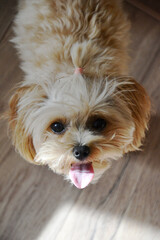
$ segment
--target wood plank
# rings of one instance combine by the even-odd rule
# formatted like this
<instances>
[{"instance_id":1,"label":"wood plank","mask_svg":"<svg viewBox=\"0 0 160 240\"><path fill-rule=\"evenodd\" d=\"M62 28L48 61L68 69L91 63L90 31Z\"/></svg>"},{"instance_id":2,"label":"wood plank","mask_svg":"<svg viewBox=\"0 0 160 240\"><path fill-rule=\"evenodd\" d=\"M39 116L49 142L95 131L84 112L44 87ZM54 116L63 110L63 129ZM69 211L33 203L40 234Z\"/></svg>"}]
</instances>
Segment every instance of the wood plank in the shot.
<instances>
[{"instance_id":1,"label":"wood plank","mask_svg":"<svg viewBox=\"0 0 160 240\"><path fill-rule=\"evenodd\" d=\"M160 1L158 0L140 0L138 1L142 3L147 6L149 7L147 8L150 8L154 11L158 13L160 16Z\"/></svg>"},{"instance_id":2,"label":"wood plank","mask_svg":"<svg viewBox=\"0 0 160 240\"><path fill-rule=\"evenodd\" d=\"M14 16L16 11L17 1L18 0L1 0L0 3L0 24L1 22L0 27L0 40L2 39L6 32L8 28L9 28Z\"/></svg>"},{"instance_id":3,"label":"wood plank","mask_svg":"<svg viewBox=\"0 0 160 240\"><path fill-rule=\"evenodd\" d=\"M128 2L139 9L148 14L157 20L160 21L160 1L158 0L127 0L127 2Z\"/></svg>"}]
</instances>

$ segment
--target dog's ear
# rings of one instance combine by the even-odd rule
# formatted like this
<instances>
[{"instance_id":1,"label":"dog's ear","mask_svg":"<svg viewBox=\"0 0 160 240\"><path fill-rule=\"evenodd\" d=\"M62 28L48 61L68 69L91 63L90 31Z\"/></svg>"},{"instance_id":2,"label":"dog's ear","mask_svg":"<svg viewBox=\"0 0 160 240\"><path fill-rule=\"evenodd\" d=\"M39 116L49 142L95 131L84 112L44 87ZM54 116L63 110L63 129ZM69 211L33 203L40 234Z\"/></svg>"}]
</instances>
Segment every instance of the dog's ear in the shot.
<instances>
[{"instance_id":1,"label":"dog's ear","mask_svg":"<svg viewBox=\"0 0 160 240\"><path fill-rule=\"evenodd\" d=\"M142 141L145 135L145 131L148 127L148 123L150 115L150 100L144 88L138 83L133 79L128 79L125 84L120 84L118 91L120 91L120 98L122 98L130 109L132 117L134 122L135 128L133 136L133 140L131 144L128 145L125 151L126 152L131 151L138 150L141 145L142 145Z\"/></svg>"},{"instance_id":2,"label":"dog's ear","mask_svg":"<svg viewBox=\"0 0 160 240\"><path fill-rule=\"evenodd\" d=\"M30 162L34 163L35 151L32 139L32 136L27 134L24 127L24 123L23 122L25 117L23 111L19 111L18 106L20 100L23 95L30 91L30 87L22 87L18 89L17 89L15 93L11 98L9 104L8 118L9 120L9 128L11 133L12 139L13 144L18 151L22 156L25 159Z\"/></svg>"}]
</instances>

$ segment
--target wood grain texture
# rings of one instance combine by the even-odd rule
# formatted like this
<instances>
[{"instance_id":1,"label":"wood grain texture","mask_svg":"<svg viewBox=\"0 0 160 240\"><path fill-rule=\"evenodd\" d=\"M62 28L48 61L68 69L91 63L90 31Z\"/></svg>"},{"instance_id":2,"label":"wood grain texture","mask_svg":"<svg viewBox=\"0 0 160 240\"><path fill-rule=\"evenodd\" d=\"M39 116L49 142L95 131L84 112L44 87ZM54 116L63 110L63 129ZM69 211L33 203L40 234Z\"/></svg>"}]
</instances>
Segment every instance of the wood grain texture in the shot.
<instances>
[{"instance_id":1,"label":"wood grain texture","mask_svg":"<svg viewBox=\"0 0 160 240\"><path fill-rule=\"evenodd\" d=\"M16 13L17 0L1 0L0 3L0 40L1 40L7 31L9 29L14 16L15 11Z\"/></svg>"},{"instance_id":2,"label":"wood grain texture","mask_svg":"<svg viewBox=\"0 0 160 240\"><path fill-rule=\"evenodd\" d=\"M148 14L157 20L160 21L160 1L158 0L128 0L126 1L130 3L134 6L138 8L144 12Z\"/></svg>"},{"instance_id":3,"label":"wood grain texture","mask_svg":"<svg viewBox=\"0 0 160 240\"><path fill-rule=\"evenodd\" d=\"M0 148L1 152L0 157L0 240L101 240L160 240L160 120L160 40L160 26L158 22L148 15L126 3L126 10L132 23L131 32L131 59L131 73L147 90L152 100L153 110L153 114L143 151L126 155L123 159L113 163L112 167L102 178L96 185L91 185L83 190L79 190L72 186L61 177L44 167L32 165L22 160L18 154L16 154L7 136L6 124L0 121ZM1 113L6 109L11 89L22 79L23 75L19 68L19 63L14 49L9 41L12 35L11 27L9 27L0 42L0 111Z\"/></svg>"}]
</instances>

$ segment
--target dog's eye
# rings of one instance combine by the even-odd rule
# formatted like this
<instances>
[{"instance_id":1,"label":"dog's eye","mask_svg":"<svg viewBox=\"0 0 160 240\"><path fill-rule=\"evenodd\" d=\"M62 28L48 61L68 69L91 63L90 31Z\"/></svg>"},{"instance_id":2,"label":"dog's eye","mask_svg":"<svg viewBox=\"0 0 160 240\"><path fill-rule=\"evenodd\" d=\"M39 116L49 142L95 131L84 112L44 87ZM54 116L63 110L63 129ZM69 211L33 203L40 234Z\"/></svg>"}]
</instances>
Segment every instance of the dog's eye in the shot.
<instances>
[{"instance_id":1,"label":"dog's eye","mask_svg":"<svg viewBox=\"0 0 160 240\"><path fill-rule=\"evenodd\" d=\"M59 134L64 132L65 128L65 126L60 122L55 122L50 125L52 126L50 126L53 132Z\"/></svg>"},{"instance_id":2,"label":"dog's eye","mask_svg":"<svg viewBox=\"0 0 160 240\"><path fill-rule=\"evenodd\" d=\"M92 130L98 131L102 131L106 126L106 120L102 119L103 118L99 118L95 120L92 122Z\"/></svg>"}]
</instances>

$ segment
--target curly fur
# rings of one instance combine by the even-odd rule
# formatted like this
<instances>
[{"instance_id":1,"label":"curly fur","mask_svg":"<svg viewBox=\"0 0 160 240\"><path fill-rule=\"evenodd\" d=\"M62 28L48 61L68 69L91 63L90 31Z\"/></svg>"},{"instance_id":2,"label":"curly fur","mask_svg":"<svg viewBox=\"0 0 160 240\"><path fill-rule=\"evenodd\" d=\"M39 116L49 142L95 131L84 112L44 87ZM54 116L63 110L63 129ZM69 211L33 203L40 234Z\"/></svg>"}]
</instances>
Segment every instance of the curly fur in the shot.
<instances>
[{"instance_id":1,"label":"curly fur","mask_svg":"<svg viewBox=\"0 0 160 240\"><path fill-rule=\"evenodd\" d=\"M72 150L77 143L91 147L91 155L85 160L93 163L96 181L109 166L110 160L117 159L127 152L137 150L141 146L149 120L150 102L145 90L135 80L128 76L128 56L127 52L129 24L122 8L121 1L117 0L49 0L24 0L19 2L19 11L16 17L14 29L15 35L13 40L22 61L21 66L25 74L24 81L10 100L9 123L12 134L13 143L22 156L31 163L48 165L51 169L58 173L63 174L67 177L71 164L78 161L73 157ZM101 116L107 120L107 127L101 134L97 134L87 129L87 122L96 116ZM50 128L51 123L58 120L62 121L68 127L62 135L55 135ZM83 74L74 74L74 68L83 68Z\"/></svg>"}]
</instances>

